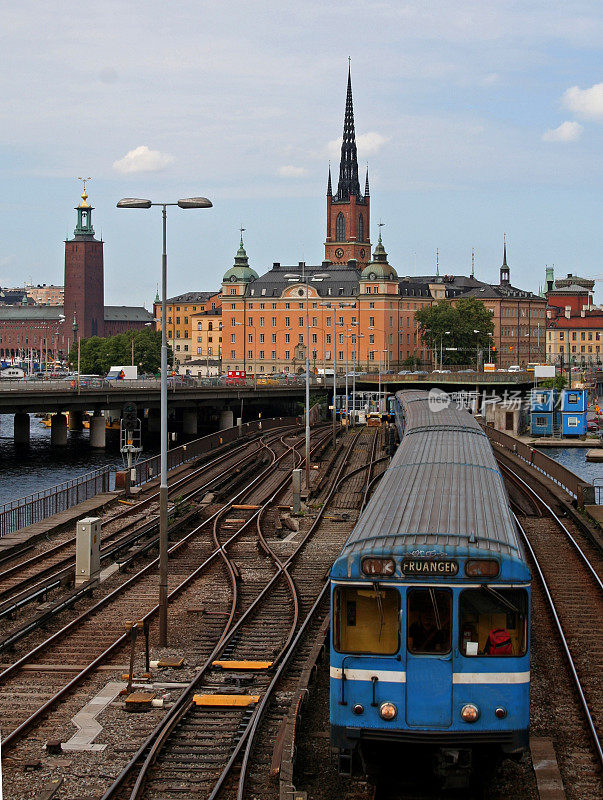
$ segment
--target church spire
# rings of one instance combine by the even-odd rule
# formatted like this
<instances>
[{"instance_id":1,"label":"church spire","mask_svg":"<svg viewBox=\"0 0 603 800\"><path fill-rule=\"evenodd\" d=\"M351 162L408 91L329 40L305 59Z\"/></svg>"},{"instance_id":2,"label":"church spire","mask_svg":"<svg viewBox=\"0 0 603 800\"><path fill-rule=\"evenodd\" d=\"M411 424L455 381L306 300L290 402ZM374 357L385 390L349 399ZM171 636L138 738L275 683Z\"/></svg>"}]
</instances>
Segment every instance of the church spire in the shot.
<instances>
[{"instance_id":1,"label":"church spire","mask_svg":"<svg viewBox=\"0 0 603 800\"><path fill-rule=\"evenodd\" d=\"M351 79L351 63L349 64L346 103L344 122L343 138L341 150L340 170L337 196L337 200L348 200L352 194L361 197L358 175L357 150L356 144Z\"/></svg>"},{"instance_id":2,"label":"church spire","mask_svg":"<svg viewBox=\"0 0 603 800\"><path fill-rule=\"evenodd\" d=\"M506 234L504 234L503 262L500 268L500 285L506 284L506 285L510 284L510 269L507 263L506 242Z\"/></svg>"},{"instance_id":3,"label":"church spire","mask_svg":"<svg viewBox=\"0 0 603 800\"><path fill-rule=\"evenodd\" d=\"M329 164L328 175L328 179L327 196L330 197L332 196L332 186L331 171L330 162Z\"/></svg>"},{"instance_id":4,"label":"church spire","mask_svg":"<svg viewBox=\"0 0 603 800\"><path fill-rule=\"evenodd\" d=\"M368 163L367 166L366 172L365 189L365 197L369 197L370 196L369 185L369 176Z\"/></svg>"}]
</instances>

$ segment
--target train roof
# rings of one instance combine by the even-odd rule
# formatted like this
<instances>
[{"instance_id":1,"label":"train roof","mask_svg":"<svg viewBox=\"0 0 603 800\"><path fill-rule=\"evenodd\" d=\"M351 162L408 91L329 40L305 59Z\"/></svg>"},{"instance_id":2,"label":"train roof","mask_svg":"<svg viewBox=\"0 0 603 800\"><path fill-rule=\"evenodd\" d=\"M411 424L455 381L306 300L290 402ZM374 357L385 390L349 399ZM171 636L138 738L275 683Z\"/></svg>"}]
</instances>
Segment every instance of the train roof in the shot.
<instances>
[{"instance_id":1,"label":"train roof","mask_svg":"<svg viewBox=\"0 0 603 800\"><path fill-rule=\"evenodd\" d=\"M404 414L404 435L396 453L336 562L333 574L350 575L357 570L351 565L362 555L408 555L444 553L451 557L502 557L510 560L525 561L523 551L509 507L506 491L487 436L467 411L449 406L436 410L428 392L409 391L397 393L397 414Z\"/></svg>"}]
</instances>

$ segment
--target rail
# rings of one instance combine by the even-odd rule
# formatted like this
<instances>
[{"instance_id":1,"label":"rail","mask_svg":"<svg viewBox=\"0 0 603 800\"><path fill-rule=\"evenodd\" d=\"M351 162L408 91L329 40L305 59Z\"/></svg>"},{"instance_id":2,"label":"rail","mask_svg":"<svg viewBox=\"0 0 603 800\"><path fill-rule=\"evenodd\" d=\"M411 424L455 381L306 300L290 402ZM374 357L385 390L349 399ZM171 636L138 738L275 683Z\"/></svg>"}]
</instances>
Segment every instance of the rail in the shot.
<instances>
[{"instance_id":1,"label":"rail","mask_svg":"<svg viewBox=\"0 0 603 800\"><path fill-rule=\"evenodd\" d=\"M495 442L527 463L548 477L560 486L577 501L578 507L583 508L585 504L595 504L595 487L588 483L559 463L543 453L507 434L488 425L483 425L484 429L491 441Z\"/></svg>"},{"instance_id":2,"label":"rail","mask_svg":"<svg viewBox=\"0 0 603 800\"><path fill-rule=\"evenodd\" d=\"M100 493L109 491L111 467L103 467L55 486L0 505L0 538L28 526L68 509Z\"/></svg>"},{"instance_id":3,"label":"rail","mask_svg":"<svg viewBox=\"0 0 603 800\"><path fill-rule=\"evenodd\" d=\"M294 417L279 417L253 421L242 424L240 433L238 425L209 434L168 451L168 471L199 456L248 434L296 424L298 419ZM139 462L132 469L136 471L132 481L132 485L140 485L156 478L160 471L160 454Z\"/></svg>"}]
</instances>

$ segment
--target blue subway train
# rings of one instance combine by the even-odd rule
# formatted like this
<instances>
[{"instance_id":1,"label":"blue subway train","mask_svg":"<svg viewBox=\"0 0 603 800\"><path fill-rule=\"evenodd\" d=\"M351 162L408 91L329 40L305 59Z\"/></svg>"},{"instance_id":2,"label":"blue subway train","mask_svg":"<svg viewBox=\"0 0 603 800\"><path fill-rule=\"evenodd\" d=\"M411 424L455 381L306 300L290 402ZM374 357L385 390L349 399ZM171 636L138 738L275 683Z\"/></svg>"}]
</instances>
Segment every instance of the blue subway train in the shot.
<instances>
[{"instance_id":1,"label":"blue subway train","mask_svg":"<svg viewBox=\"0 0 603 800\"><path fill-rule=\"evenodd\" d=\"M454 408L421 391L403 391L395 396L395 419L401 438L396 454L331 570L330 716L332 744L337 753L340 773L379 771L382 758L400 768L426 758L432 773L448 786L464 786L470 781L474 768L504 756L519 757L528 746L530 669L530 573L509 507L506 491L487 437L468 411Z\"/></svg>"}]
</instances>

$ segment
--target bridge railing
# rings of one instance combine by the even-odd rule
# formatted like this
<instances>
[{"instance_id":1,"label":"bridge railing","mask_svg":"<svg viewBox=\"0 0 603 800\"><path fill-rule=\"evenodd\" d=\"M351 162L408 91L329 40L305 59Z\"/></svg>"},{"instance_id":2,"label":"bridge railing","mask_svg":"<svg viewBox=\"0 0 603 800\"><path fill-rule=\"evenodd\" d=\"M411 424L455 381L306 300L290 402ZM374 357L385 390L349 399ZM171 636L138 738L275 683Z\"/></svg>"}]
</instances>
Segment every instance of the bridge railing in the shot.
<instances>
[{"instance_id":1,"label":"bridge railing","mask_svg":"<svg viewBox=\"0 0 603 800\"><path fill-rule=\"evenodd\" d=\"M204 436L168 451L168 471L201 455L239 438L239 426L234 426ZM160 456L158 455L139 462L132 468L134 473L131 485L140 485L158 477L160 473ZM298 418L292 417L278 417L244 423L241 427L241 432L243 436L261 431L265 431L296 424Z\"/></svg>"},{"instance_id":2,"label":"bridge railing","mask_svg":"<svg viewBox=\"0 0 603 800\"><path fill-rule=\"evenodd\" d=\"M586 504L595 504L595 487L584 480L558 462L542 452L511 436L488 425L483 425L484 429L491 441L496 443L523 460L545 475L559 485L569 494L576 499L578 507L582 508Z\"/></svg>"},{"instance_id":3,"label":"bridge railing","mask_svg":"<svg viewBox=\"0 0 603 800\"><path fill-rule=\"evenodd\" d=\"M55 486L0 505L0 538L68 509L100 493L109 491L111 467L103 467Z\"/></svg>"}]
</instances>

